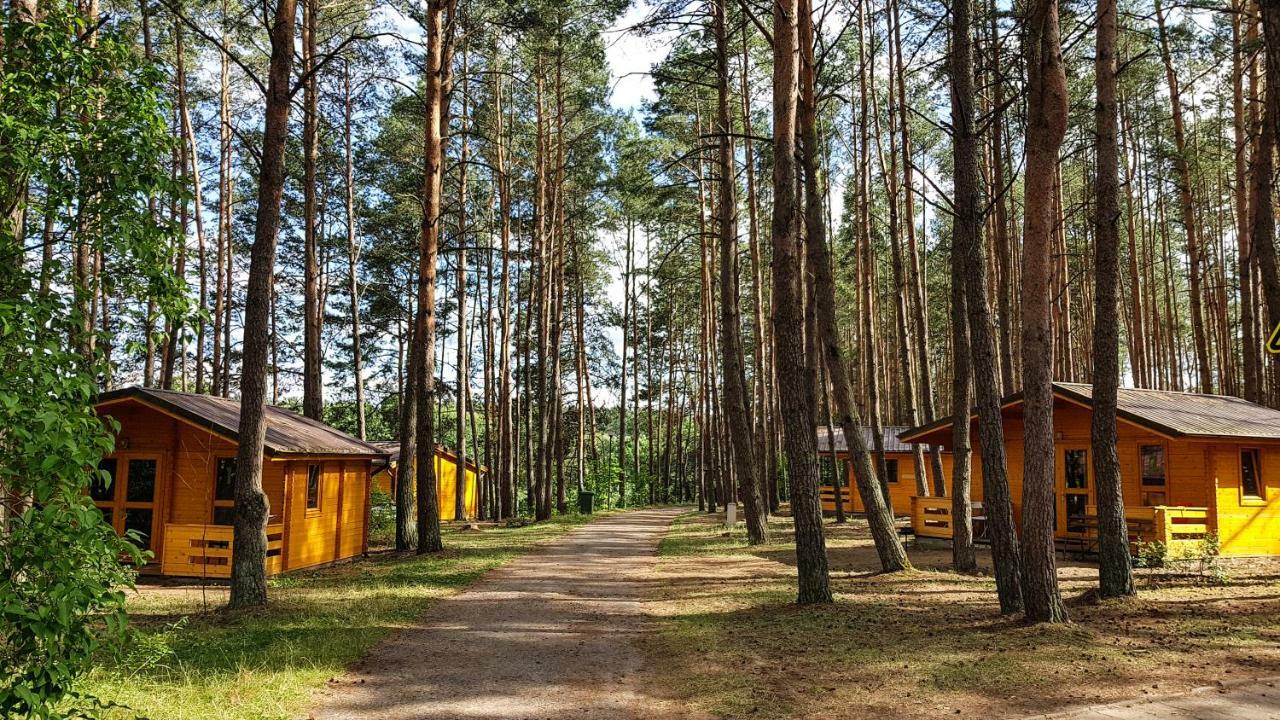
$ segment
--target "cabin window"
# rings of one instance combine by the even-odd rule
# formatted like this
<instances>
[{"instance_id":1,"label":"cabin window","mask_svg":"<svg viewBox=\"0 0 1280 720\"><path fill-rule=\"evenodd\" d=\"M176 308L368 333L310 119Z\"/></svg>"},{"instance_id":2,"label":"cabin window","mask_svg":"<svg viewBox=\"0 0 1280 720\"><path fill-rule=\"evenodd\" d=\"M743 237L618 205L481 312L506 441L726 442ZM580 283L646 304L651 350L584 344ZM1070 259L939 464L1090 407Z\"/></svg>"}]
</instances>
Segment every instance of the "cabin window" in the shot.
<instances>
[{"instance_id":1,"label":"cabin window","mask_svg":"<svg viewBox=\"0 0 1280 720\"><path fill-rule=\"evenodd\" d=\"M825 486L846 485L845 478L841 472L844 466L844 462L834 462L829 455L822 455L819 460L820 480L820 485Z\"/></svg>"},{"instance_id":2,"label":"cabin window","mask_svg":"<svg viewBox=\"0 0 1280 720\"><path fill-rule=\"evenodd\" d=\"M92 499L98 502L111 502L114 498L114 492L116 488L117 470L117 460L113 458L103 458L99 464L99 472L93 474L91 478L89 492ZM106 478L102 477L105 472Z\"/></svg>"},{"instance_id":3,"label":"cabin window","mask_svg":"<svg viewBox=\"0 0 1280 720\"><path fill-rule=\"evenodd\" d=\"M236 457L224 457L217 459L215 475L215 481L213 507L213 525L234 525L234 510L235 482L237 462Z\"/></svg>"},{"instance_id":4,"label":"cabin window","mask_svg":"<svg viewBox=\"0 0 1280 720\"><path fill-rule=\"evenodd\" d=\"M894 484L899 481L899 461L896 459L886 459L885 461L886 483Z\"/></svg>"},{"instance_id":5,"label":"cabin window","mask_svg":"<svg viewBox=\"0 0 1280 720\"><path fill-rule=\"evenodd\" d=\"M153 458L129 459L126 492L126 502L152 502L155 496L158 461Z\"/></svg>"},{"instance_id":6,"label":"cabin window","mask_svg":"<svg viewBox=\"0 0 1280 720\"><path fill-rule=\"evenodd\" d=\"M1241 451L1241 495L1247 499L1262 499L1262 485L1260 475L1261 467L1259 450L1255 448L1246 448Z\"/></svg>"},{"instance_id":7,"label":"cabin window","mask_svg":"<svg viewBox=\"0 0 1280 720\"><path fill-rule=\"evenodd\" d=\"M306 509L311 510L315 510L319 509L320 497L320 465L316 464L312 464L307 467Z\"/></svg>"},{"instance_id":8,"label":"cabin window","mask_svg":"<svg viewBox=\"0 0 1280 720\"><path fill-rule=\"evenodd\" d=\"M1164 505L1167 501L1167 479L1165 449L1163 445L1140 445L1141 491L1142 503L1146 506L1155 506Z\"/></svg>"}]
</instances>

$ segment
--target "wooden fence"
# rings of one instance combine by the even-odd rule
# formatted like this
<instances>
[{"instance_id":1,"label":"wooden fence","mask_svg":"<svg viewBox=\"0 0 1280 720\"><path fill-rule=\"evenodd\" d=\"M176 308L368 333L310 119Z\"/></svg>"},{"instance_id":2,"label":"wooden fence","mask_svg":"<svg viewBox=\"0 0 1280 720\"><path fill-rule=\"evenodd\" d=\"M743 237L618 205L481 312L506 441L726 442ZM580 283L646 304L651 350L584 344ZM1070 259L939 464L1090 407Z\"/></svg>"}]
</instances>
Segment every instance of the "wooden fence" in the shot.
<instances>
[{"instance_id":1,"label":"wooden fence","mask_svg":"<svg viewBox=\"0 0 1280 720\"><path fill-rule=\"evenodd\" d=\"M163 575L220 578L229 578L231 570L233 528L229 526L190 524L166 524L162 568ZM267 575L273 575L282 571L283 524L267 526Z\"/></svg>"}]
</instances>

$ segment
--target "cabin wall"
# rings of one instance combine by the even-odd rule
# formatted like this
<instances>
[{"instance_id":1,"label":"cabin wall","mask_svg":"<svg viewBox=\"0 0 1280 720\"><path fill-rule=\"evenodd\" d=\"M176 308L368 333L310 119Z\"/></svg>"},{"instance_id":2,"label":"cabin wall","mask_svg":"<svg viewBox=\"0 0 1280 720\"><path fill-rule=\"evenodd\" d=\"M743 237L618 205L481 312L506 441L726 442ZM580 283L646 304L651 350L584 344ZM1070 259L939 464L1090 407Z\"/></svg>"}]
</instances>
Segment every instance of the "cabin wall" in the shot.
<instances>
[{"instance_id":1,"label":"cabin wall","mask_svg":"<svg viewBox=\"0 0 1280 720\"><path fill-rule=\"evenodd\" d=\"M1121 470L1122 490L1127 507L1141 507L1144 488L1141 484L1140 447L1144 445L1160 445L1165 448L1166 486L1166 505L1205 507L1209 501L1205 443L1167 438L1121 420L1117 425L1117 451ZM1055 491L1060 501L1064 487L1062 468L1063 451L1067 449L1084 449L1090 453L1088 467L1090 505L1096 505L1096 482L1093 476L1091 438L1091 411L1068 401L1057 400L1054 413L1055 453ZM1006 412L1003 423L1006 453L1006 463L1015 518L1020 523L1023 492L1024 447L1023 420L1021 413ZM972 430L973 464L972 497L975 501L983 500L981 446L975 421ZM1059 535L1064 533L1065 520L1059 512Z\"/></svg>"},{"instance_id":2,"label":"cabin wall","mask_svg":"<svg viewBox=\"0 0 1280 720\"><path fill-rule=\"evenodd\" d=\"M435 459L435 467L437 482L437 498L441 521L451 521L456 519L455 514L456 462L450 456L443 453L437 453ZM478 514L477 477L474 469L468 468L465 479L466 487L464 500L468 516L475 518ZM386 494L393 494L393 483L395 468L394 464L374 475L374 488Z\"/></svg>"},{"instance_id":3,"label":"cabin wall","mask_svg":"<svg viewBox=\"0 0 1280 720\"><path fill-rule=\"evenodd\" d=\"M885 453L886 460L898 460L898 481L889 483L891 503L895 515L910 516L913 498L917 494L914 453ZM846 512L865 512L861 497L856 488L856 481L851 464L847 461L848 457L846 453L837 453L837 459L844 467L846 475L846 483L842 490L842 497ZM821 487L824 512L831 513L835 512L834 489L829 484ZM925 455L925 471L931 493L934 488L932 462L928 454ZM942 457L944 477L951 478L952 460L950 453L944 453Z\"/></svg>"},{"instance_id":4,"label":"cabin wall","mask_svg":"<svg viewBox=\"0 0 1280 720\"><path fill-rule=\"evenodd\" d=\"M1210 459L1211 485L1214 489L1210 524L1216 519L1216 528L1221 546L1221 554L1229 556L1280 555L1280 444L1234 444L1220 443L1207 446ZM1250 498L1242 496L1240 474L1240 453L1245 446L1260 450L1262 498Z\"/></svg>"},{"instance_id":5,"label":"cabin wall","mask_svg":"<svg viewBox=\"0 0 1280 720\"><path fill-rule=\"evenodd\" d=\"M360 555L366 550L370 460L341 458L265 459L262 468L262 482L270 507L269 525L286 523L284 570L309 567ZM204 525L212 522L215 478L218 459L236 457L237 444L138 401L128 400L106 406L100 412L119 421L121 428L117 436L117 458L156 457L160 460L155 505L156 521L152 548L158 562L164 555L165 525ZM320 508L306 509L306 467L312 463L321 465Z\"/></svg>"}]
</instances>

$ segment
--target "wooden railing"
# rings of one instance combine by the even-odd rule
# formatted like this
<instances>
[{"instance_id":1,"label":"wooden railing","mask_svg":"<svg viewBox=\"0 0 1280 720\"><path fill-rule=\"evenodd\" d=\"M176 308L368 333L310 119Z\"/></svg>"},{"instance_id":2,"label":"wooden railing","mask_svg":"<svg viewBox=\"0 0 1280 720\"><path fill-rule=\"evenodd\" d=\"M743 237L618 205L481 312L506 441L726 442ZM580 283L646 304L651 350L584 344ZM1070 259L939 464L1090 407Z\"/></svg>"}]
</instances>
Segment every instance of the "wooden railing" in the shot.
<instances>
[{"instance_id":1,"label":"wooden railing","mask_svg":"<svg viewBox=\"0 0 1280 720\"><path fill-rule=\"evenodd\" d=\"M1204 507L1178 506L1156 506L1152 507L1126 507L1125 512L1131 542L1162 542L1171 549L1182 543L1194 543L1203 539L1209 533L1208 516L1208 509ZM1097 506L1089 505L1086 510L1090 517L1097 517Z\"/></svg>"},{"instance_id":2,"label":"wooden railing","mask_svg":"<svg viewBox=\"0 0 1280 720\"><path fill-rule=\"evenodd\" d=\"M162 565L163 575L222 578L230 577L233 535L233 528L229 526L190 524L166 524ZM267 556L266 567L268 575L278 574L282 569L283 524L267 526Z\"/></svg>"},{"instance_id":3,"label":"wooden railing","mask_svg":"<svg viewBox=\"0 0 1280 720\"><path fill-rule=\"evenodd\" d=\"M836 508L835 501L835 486L823 485L820 488L820 499L822 510L829 513L834 513ZM840 488L842 504L844 505L845 512L850 513L854 512L854 504L853 495L856 491L856 489L846 486Z\"/></svg>"},{"instance_id":4,"label":"wooden railing","mask_svg":"<svg viewBox=\"0 0 1280 720\"><path fill-rule=\"evenodd\" d=\"M948 539L952 539L952 497L925 497L913 496L911 518L913 532L918 537L930 537ZM982 502L971 502L974 521L980 523L985 520Z\"/></svg>"}]
</instances>

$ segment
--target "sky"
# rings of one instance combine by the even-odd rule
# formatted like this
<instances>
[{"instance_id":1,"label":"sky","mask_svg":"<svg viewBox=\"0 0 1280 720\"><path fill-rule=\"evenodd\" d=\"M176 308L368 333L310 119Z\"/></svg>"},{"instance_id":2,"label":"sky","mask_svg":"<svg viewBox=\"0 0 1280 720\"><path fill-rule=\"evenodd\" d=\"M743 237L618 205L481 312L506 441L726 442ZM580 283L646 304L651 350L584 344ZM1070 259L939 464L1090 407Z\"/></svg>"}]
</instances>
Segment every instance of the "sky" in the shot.
<instances>
[{"instance_id":1,"label":"sky","mask_svg":"<svg viewBox=\"0 0 1280 720\"><path fill-rule=\"evenodd\" d=\"M612 78L611 104L616 108L639 114L643 102L655 99L653 80L648 74L654 64L662 60L670 46L671 33L661 33L644 38L630 29L647 16L650 7L641 0L630 8L606 34L606 55Z\"/></svg>"}]
</instances>

